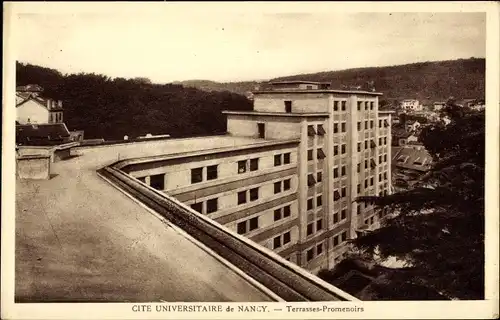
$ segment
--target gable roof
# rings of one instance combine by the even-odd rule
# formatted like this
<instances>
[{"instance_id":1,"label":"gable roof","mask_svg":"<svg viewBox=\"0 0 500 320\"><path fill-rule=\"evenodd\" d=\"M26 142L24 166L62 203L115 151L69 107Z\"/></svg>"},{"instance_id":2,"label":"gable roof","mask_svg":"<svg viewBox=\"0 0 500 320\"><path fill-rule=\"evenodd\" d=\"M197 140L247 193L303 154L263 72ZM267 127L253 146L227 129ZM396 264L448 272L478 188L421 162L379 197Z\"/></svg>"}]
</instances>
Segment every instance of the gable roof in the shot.
<instances>
[{"instance_id":1,"label":"gable roof","mask_svg":"<svg viewBox=\"0 0 500 320\"><path fill-rule=\"evenodd\" d=\"M51 99L47 99L31 94L33 93L25 92L16 92L16 108L19 107L29 101L33 101L35 102L46 109L47 109L47 105L48 101L55 101ZM56 104L48 111L61 111L64 109Z\"/></svg>"},{"instance_id":2,"label":"gable roof","mask_svg":"<svg viewBox=\"0 0 500 320\"><path fill-rule=\"evenodd\" d=\"M16 142L32 142L38 144L39 142L43 142L47 144L58 144L62 140L69 138L70 134L65 124L63 123L58 123L56 124L38 124L16 125Z\"/></svg>"},{"instance_id":3,"label":"gable roof","mask_svg":"<svg viewBox=\"0 0 500 320\"><path fill-rule=\"evenodd\" d=\"M397 167L421 171L427 171L431 168L432 158L430 154L424 148L414 147L403 147L393 156L392 163Z\"/></svg>"}]
</instances>

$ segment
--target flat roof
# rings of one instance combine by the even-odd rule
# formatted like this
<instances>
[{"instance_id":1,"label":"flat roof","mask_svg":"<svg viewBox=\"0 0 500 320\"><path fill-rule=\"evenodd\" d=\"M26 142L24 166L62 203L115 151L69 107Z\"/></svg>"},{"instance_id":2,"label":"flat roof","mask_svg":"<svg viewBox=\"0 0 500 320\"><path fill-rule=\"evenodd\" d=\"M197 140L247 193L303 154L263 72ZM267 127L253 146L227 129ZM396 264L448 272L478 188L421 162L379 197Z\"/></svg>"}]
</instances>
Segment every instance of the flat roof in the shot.
<instances>
[{"instance_id":1,"label":"flat roof","mask_svg":"<svg viewBox=\"0 0 500 320\"><path fill-rule=\"evenodd\" d=\"M240 138L223 136L138 142L131 144L75 148L79 156L51 164L51 180L16 180L16 301L34 302L47 301L113 301L118 302L193 301L271 301L270 296L234 267L225 263L199 243L158 217L98 176L96 170L119 160L148 155L153 156L185 150L208 150L215 147L255 144L263 139Z\"/></svg>"},{"instance_id":2,"label":"flat roof","mask_svg":"<svg viewBox=\"0 0 500 320\"><path fill-rule=\"evenodd\" d=\"M299 83L308 84L319 84L317 85L324 84L330 84L330 82L320 82L312 81L294 80L286 80L282 81L272 81L267 83L271 85L280 84L295 84Z\"/></svg>"},{"instance_id":3,"label":"flat roof","mask_svg":"<svg viewBox=\"0 0 500 320\"><path fill-rule=\"evenodd\" d=\"M242 115L248 115L269 116L273 116L294 117L327 117L330 115L329 114L325 112L309 113L296 113L274 112L270 112L248 111L222 111L223 114Z\"/></svg>"},{"instance_id":4,"label":"flat roof","mask_svg":"<svg viewBox=\"0 0 500 320\"><path fill-rule=\"evenodd\" d=\"M349 90L324 89L306 89L304 90L262 90L252 91L253 94L267 94L272 93L272 94L295 93L321 93L336 94L334 93L343 94L358 94L378 96L384 95L383 94L379 92L363 91L357 90L353 91Z\"/></svg>"}]
</instances>

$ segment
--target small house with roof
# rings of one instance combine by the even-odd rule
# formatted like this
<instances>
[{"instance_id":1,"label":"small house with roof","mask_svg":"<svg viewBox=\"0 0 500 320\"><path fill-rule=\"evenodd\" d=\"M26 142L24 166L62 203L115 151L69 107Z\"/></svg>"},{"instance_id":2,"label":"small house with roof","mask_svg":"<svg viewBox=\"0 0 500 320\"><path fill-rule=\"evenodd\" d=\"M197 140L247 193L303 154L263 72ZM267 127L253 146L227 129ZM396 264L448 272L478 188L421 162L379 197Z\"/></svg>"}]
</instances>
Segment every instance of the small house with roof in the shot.
<instances>
[{"instance_id":1,"label":"small house with roof","mask_svg":"<svg viewBox=\"0 0 500 320\"><path fill-rule=\"evenodd\" d=\"M406 190L413 187L419 180L421 176L431 169L431 166L433 161L432 157L424 147L423 145L415 144L411 144L400 148L393 148L392 165L394 183L393 184L396 191Z\"/></svg>"},{"instance_id":2,"label":"small house with roof","mask_svg":"<svg viewBox=\"0 0 500 320\"><path fill-rule=\"evenodd\" d=\"M34 85L27 85L27 86L16 87L16 121L20 124L46 124L63 123L63 109L61 100L57 101L52 99L42 98L40 95L43 90L40 86Z\"/></svg>"}]
</instances>

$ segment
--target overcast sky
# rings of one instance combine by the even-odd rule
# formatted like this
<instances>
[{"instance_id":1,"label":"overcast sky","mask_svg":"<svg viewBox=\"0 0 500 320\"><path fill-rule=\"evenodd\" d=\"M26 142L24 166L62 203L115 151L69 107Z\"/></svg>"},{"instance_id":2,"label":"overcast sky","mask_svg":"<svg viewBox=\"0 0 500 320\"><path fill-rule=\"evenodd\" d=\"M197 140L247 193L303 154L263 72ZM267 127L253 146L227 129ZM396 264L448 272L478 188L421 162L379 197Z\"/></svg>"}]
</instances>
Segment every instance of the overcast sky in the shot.
<instances>
[{"instance_id":1,"label":"overcast sky","mask_svg":"<svg viewBox=\"0 0 500 320\"><path fill-rule=\"evenodd\" d=\"M218 81L260 80L300 73L325 71L361 67L393 65L417 62L476 57L485 57L485 25L486 15L482 13L382 13L265 13L257 11L221 13L170 9L137 13L131 12L95 12L17 14L17 60L57 69L62 72L95 72L114 77L148 77L154 82L161 83L193 79L208 79Z\"/></svg>"}]
</instances>

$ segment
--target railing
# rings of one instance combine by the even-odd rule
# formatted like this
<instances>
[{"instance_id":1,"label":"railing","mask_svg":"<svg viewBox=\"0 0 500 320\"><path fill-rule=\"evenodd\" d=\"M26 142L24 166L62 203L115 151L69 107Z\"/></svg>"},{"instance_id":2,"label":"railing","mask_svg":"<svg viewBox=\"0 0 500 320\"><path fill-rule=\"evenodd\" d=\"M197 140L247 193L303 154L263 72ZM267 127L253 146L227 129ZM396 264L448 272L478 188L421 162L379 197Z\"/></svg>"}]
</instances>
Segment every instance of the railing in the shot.
<instances>
[{"instance_id":1,"label":"railing","mask_svg":"<svg viewBox=\"0 0 500 320\"><path fill-rule=\"evenodd\" d=\"M244 237L231 231L205 216L195 211L173 198L158 191L115 168L111 166L98 170L99 174L147 206L152 209L208 247L220 256L266 287L284 300L289 301L354 301L358 299L329 284L317 277Z\"/></svg>"}]
</instances>

